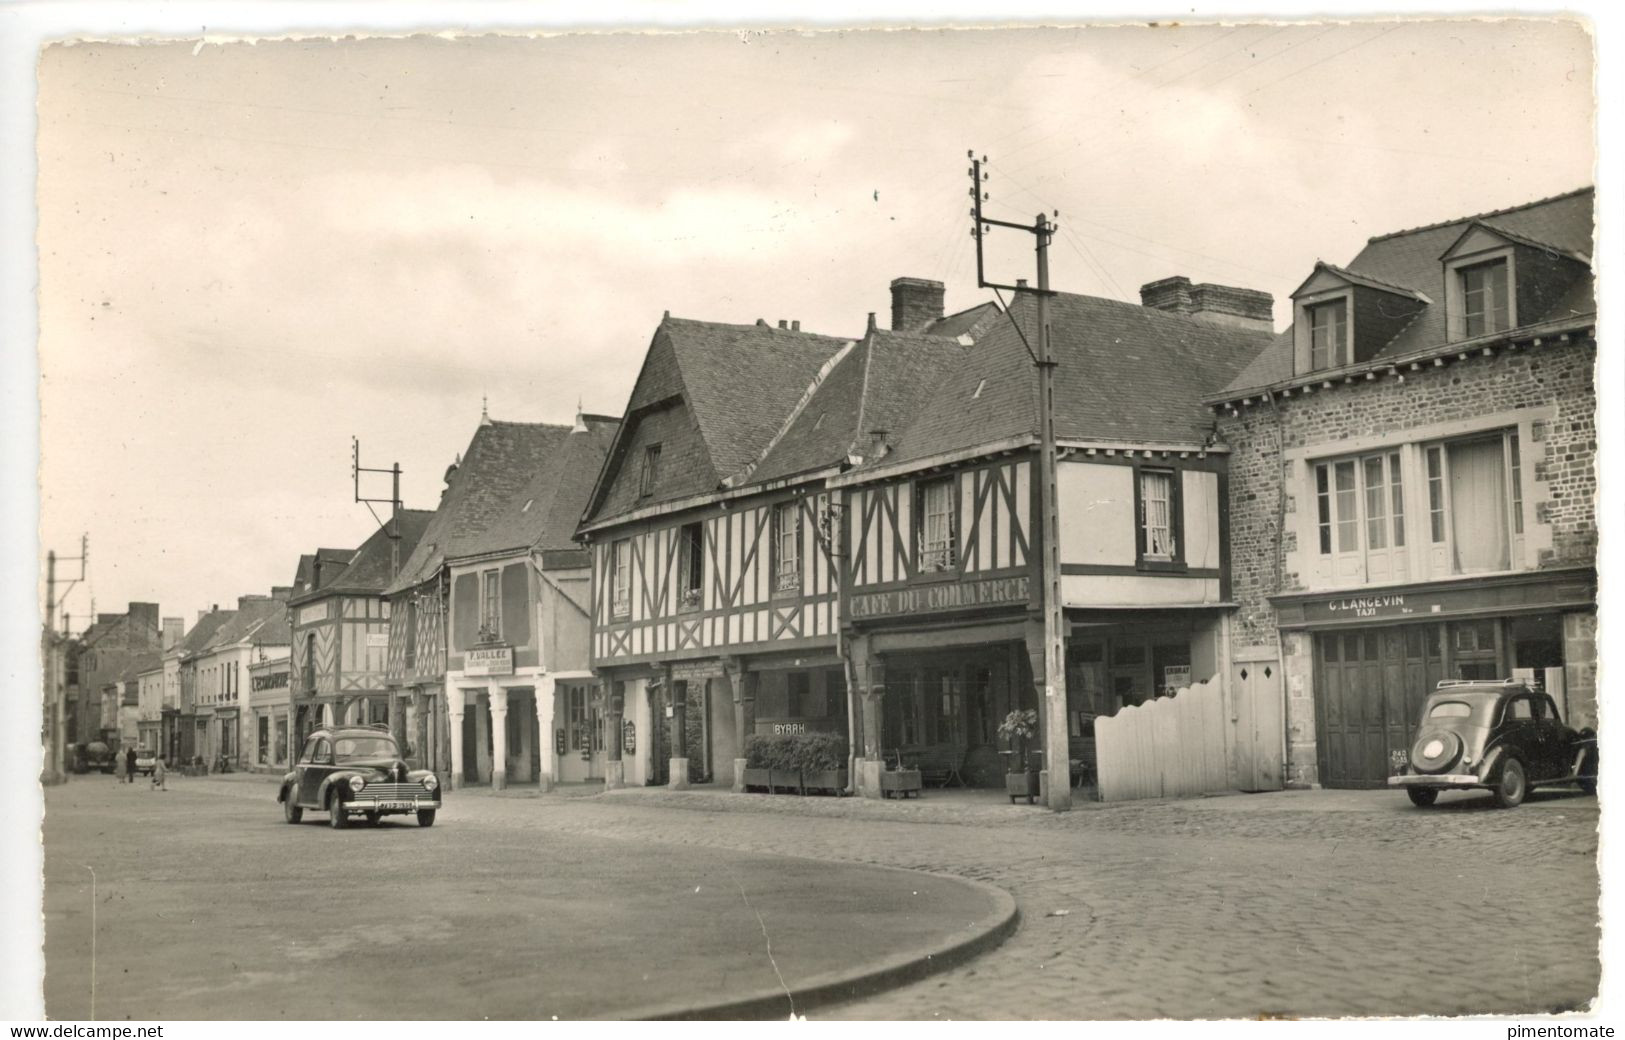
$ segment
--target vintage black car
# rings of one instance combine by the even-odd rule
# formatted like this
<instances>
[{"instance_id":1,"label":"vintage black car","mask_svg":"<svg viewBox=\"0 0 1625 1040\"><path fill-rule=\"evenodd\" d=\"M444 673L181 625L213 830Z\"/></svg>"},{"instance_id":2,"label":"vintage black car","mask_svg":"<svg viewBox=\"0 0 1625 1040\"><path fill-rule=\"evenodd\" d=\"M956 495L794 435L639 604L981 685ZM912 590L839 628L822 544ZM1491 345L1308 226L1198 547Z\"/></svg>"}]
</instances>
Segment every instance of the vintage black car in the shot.
<instances>
[{"instance_id":1,"label":"vintage black car","mask_svg":"<svg viewBox=\"0 0 1625 1040\"><path fill-rule=\"evenodd\" d=\"M1595 733L1588 729L1576 731L1565 725L1551 696L1518 680L1490 681L1447 680L1428 696L1404 772L1388 779L1389 786L1403 787L1416 807L1433 805L1441 789L1489 789L1502 808L1518 806L1532 787L1574 783L1587 794L1595 793L1598 771L1598 747Z\"/></svg>"},{"instance_id":2,"label":"vintage black car","mask_svg":"<svg viewBox=\"0 0 1625 1040\"><path fill-rule=\"evenodd\" d=\"M384 815L415 814L420 827L432 826L441 803L441 784L432 770L410 769L388 729L374 726L338 726L312 731L294 768L285 775L277 794L288 823L299 823L306 809L328 812L333 828L346 828L352 815L362 816L369 824L376 824Z\"/></svg>"}]
</instances>

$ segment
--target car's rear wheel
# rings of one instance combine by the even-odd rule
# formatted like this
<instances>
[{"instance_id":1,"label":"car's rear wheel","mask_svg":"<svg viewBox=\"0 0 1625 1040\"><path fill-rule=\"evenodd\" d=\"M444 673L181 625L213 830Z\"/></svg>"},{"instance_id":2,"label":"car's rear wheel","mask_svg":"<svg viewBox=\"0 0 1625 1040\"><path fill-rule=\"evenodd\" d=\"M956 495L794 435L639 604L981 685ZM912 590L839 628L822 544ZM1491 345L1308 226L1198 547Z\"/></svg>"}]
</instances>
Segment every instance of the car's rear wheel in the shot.
<instances>
[{"instance_id":1,"label":"car's rear wheel","mask_svg":"<svg viewBox=\"0 0 1625 1040\"><path fill-rule=\"evenodd\" d=\"M418 810L416 813L418 823L422 827L431 827L435 820L436 814L436 810L430 809L425 810Z\"/></svg>"},{"instance_id":2,"label":"car's rear wheel","mask_svg":"<svg viewBox=\"0 0 1625 1040\"><path fill-rule=\"evenodd\" d=\"M1430 807L1437 801L1439 791L1435 788L1412 786L1407 788L1407 793L1412 804L1418 807Z\"/></svg>"},{"instance_id":3,"label":"car's rear wheel","mask_svg":"<svg viewBox=\"0 0 1625 1040\"><path fill-rule=\"evenodd\" d=\"M1595 795L1597 788L1599 757L1597 750L1593 749L1587 752L1582 762L1580 772L1584 778L1577 781L1577 785L1582 792L1587 795Z\"/></svg>"},{"instance_id":4,"label":"car's rear wheel","mask_svg":"<svg viewBox=\"0 0 1625 1040\"><path fill-rule=\"evenodd\" d=\"M290 824L297 824L302 821L303 809L296 804L293 790L288 790L283 802L285 821Z\"/></svg>"},{"instance_id":5,"label":"car's rear wheel","mask_svg":"<svg viewBox=\"0 0 1625 1040\"><path fill-rule=\"evenodd\" d=\"M337 829L344 829L349 825L348 815L337 792L329 795L328 803L329 821L332 828Z\"/></svg>"},{"instance_id":6,"label":"car's rear wheel","mask_svg":"<svg viewBox=\"0 0 1625 1040\"><path fill-rule=\"evenodd\" d=\"M1523 765L1517 758L1508 756L1504 761L1499 772L1499 777L1494 792L1495 803L1502 808L1513 808L1521 804L1527 792L1527 780Z\"/></svg>"}]
</instances>

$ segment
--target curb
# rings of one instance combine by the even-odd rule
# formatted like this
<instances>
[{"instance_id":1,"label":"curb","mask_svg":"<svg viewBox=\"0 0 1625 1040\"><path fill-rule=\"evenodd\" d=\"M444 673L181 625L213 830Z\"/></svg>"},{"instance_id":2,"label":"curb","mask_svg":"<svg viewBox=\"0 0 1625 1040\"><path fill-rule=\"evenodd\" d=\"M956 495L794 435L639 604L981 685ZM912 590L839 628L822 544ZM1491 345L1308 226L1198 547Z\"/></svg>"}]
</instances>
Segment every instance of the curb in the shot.
<instances>
[{"instance_id":1,"label":"curb","mask_svg":"<svg viewBox=\"0 0 1625 1040\"><path fill-rule=\"evenodd\" d=\"M999 945L1019 928L1020 912L1012 895L993 884L950 875L862 863L866 867L949 878L981 890L994 900L994 910L971 926L971 935L961 934L921 952L896 955L849 970L840 970L816 975L789 989L765 989L729 1000L698 1006L672 1004L630 1009L609 1017L613 1020L676 1021L687 1020L782 1020L815 1008L840 1003L900 987L961 964Z\"/></svg>"}]
</instances>

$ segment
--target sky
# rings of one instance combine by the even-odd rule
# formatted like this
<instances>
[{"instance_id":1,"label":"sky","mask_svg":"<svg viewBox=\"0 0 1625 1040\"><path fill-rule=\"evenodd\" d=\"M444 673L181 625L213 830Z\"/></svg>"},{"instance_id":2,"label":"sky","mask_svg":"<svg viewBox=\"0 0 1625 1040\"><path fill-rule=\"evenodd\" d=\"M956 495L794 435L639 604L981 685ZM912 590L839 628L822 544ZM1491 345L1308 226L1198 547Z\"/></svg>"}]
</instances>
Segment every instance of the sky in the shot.
<instances>
[{"instance_id":1,"label":"sky","mask_svg":"<svg viewBox=\"0 0 1625 1040\"><path fill-rule=\"evenodd\" d=\"M361 544L376 522L352 497L351 437L367 467L401 463L406 506L433 509L448 465L466 447L485 404L494 419L569 423L577 410L619 415L661 314L730 322L799 320L808 331L858 337L871 310L888 322L890 280L903 275L944 280L950 312L977 304L966 149L988 156L988 214L1017 222L1058 211L1051 279L1062 290L1136 301L1140 284L1174 275L1270 291L1283 324L1286 299L1319 259L1347 262L1369 236L1529 201L1594 182L1592 39L1576 21L1534 19L997 30L629 33L50 46L37 68L41 546L71 557L89 534L89 578L63 605L72 618L148 600L180 617L291 581L300 553ZM1031 238L1008 233L990 240L990 279L1031 276ZM362 491L387 498L387 477Z\"/></svg>"}]
</instances>

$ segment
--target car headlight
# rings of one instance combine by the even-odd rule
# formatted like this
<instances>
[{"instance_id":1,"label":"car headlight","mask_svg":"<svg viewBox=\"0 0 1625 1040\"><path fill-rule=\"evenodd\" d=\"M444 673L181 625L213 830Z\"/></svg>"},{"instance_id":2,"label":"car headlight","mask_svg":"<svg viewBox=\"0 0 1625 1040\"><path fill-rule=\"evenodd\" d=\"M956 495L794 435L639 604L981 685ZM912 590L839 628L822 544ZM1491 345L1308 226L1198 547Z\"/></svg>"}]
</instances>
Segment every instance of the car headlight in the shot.
<instances>
[{"instance_id":1,"label":"car headlight","mask_svg":"<svg viewBox=\"0 0 1625 1040\"><path fill-rule=\"evenodd\" d=\"M353 792L358 792L366 786L366 782L364 778L359 775L352 775L347 778L347 782Z\"/></svg>"},{"instance_id":2,"label":"car headlight","mask_svg":"<svg viewBox=\"0 0 1625 1040\"><path fill-rule=\"evenodd\" d=\"M422 783L425 788L431 791L435 790L438 786L438 781L435 775L429 774L422 778Z\"/></svg>"}]
</instances>

